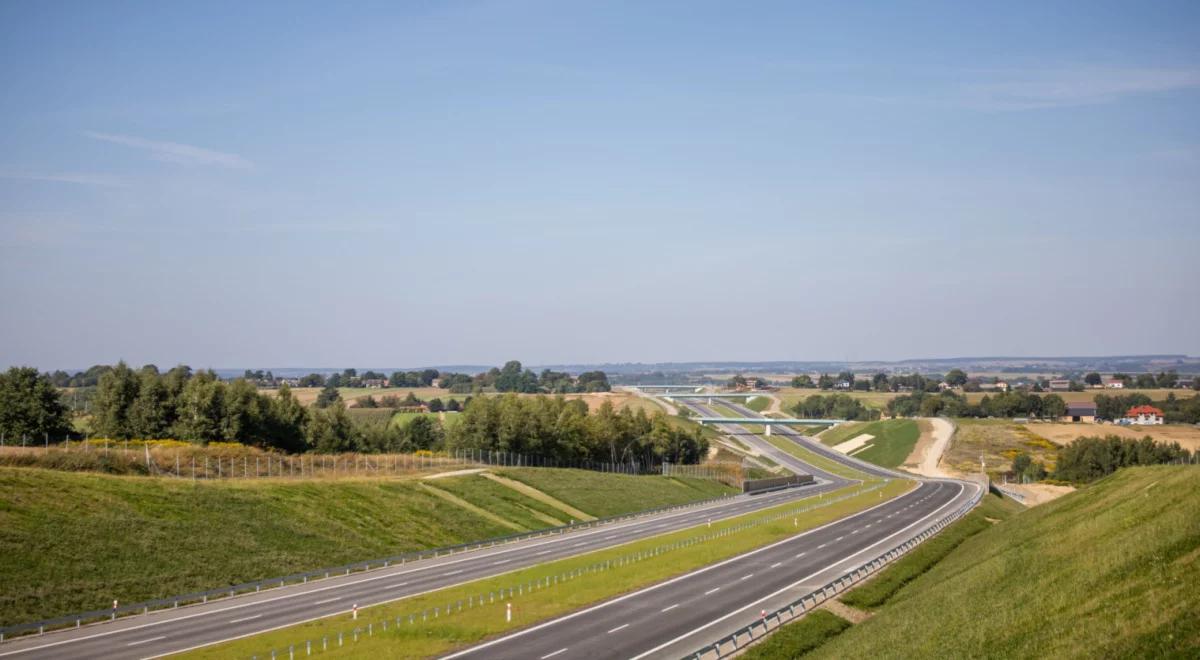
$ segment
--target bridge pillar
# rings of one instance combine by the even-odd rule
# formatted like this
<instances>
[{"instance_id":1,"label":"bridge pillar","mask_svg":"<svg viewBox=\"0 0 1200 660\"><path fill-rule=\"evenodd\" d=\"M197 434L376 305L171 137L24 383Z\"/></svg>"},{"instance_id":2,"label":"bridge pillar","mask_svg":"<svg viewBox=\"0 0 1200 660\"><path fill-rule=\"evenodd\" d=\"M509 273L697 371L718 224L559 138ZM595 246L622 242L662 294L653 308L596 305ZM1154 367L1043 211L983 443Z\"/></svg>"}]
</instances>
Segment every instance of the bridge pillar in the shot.
<instances>
[{"instance_id":1,"label":"bridge pillar","mask_svg":"<svg viewBox=\"0 0 1200 660\"><path fill-rule=\"evenodd\" d=\"M771 425L767 424L769 425L765 425L765 433L764 435L768 437L771 436Z\"/></svg>"}]
</instances>

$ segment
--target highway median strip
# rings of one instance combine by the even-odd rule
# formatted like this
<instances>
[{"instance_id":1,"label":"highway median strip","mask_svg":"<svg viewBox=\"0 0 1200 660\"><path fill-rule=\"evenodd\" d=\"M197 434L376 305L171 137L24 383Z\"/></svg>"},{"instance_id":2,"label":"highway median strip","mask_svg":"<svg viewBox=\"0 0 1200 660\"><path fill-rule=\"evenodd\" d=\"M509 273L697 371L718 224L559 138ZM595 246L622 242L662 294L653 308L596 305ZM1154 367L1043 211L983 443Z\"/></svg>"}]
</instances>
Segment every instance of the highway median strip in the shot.
<instances>
[{"instance_id":1,"label":"highway median strip","mask_svg":"<svg viewBox=\"0 0 1200 660\"><path fill-rule=\"evenodd\" d=\"M879 503L881 492L888 500L909 490L913 482L891 481L849 486L841 490L706 525L700 525L671 533L459 585L359 609L357 621L348 612L189 651L185 658L266 657L314 648L339 649L348 656L389 656L426 657L469 646L486 638L567 613L728 558L827 523ZM554 588L568 581L573 584L570 590Z\"/></svg>"}]
</instances>

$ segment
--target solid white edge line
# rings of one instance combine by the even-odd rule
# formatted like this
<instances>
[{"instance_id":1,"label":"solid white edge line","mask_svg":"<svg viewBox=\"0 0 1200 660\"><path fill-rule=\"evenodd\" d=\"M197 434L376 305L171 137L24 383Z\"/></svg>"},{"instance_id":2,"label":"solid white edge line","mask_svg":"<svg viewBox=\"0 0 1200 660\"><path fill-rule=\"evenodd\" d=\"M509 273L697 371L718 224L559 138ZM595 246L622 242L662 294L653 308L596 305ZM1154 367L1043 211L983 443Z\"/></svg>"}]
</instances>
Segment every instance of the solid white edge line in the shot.
<instances>
[{"instance_id":1,"label":"solid white edge line","mask_svg":"<svg viewBox=\"0 0 1200 660\"><path fill-rule=\"evenodd\" d=\"M701 568L637 591L629 593L593 606L516 632L448 655L442 656L440 660L449 660L463 656L571 619L588 614L594 611L644 594L712 570L722 566L771 549L780 545L792 542L831 526L867 513L875 509L895 503L899 499L909 496L918 491L922 485L934 482L918 481L918 488L853 514L825 524L802 533Z\"/></svg>"},{"instance_id":2,"label":"solid white edge line","mask_svg":"<svg viewBox=\"0 0 1200 660\"><path fill-rule=\"evenodd\" d=\"M734 505L740 506L748 503L740 501L743 495L736 495L725 501L720 501L692 509L669 512L658 517L617 521L588 530L584 530L525 545L511 546L504 544L464 552L470 555L456 560L439 562L433 558L429 558L435 563L399 571L389 570L404 564L373 570L387 572L357 580L334 584L234 605L228 607L189 614L151 622L48 643L16 650L0 652L0 657L11 656L128 632L200 617L215 615L230 611L313 594L333 589L340 589L378 580L430 570L480 558L489 558L511 553L522 552L551 543L558 543L578 538L582 535L594 535L615 530L624 531L648 521L665 520L717 509L726 509L718 520L726 520L744 514L731 510ZM240 639L318 620L331 615L322 615L307 619L295 621L271 628L213 641L182 649L178 649L154 657L161 657ZM371 606L395 602L445 589L454 588L477 581L502 576L538 564L532 564L501 573L490 574L425 591L372 603ZM755 511L807 499L812 495L805 494L798 498L779 497L751 500L748 504L770 502ZM657 536L657 534L632 539L610 546L597 548L580 554L611 549ZM313 583L290 585L286 588L301 588ZM256 596L257 592L234 596L239 598ZM680 528L678 531L699 526L700 522ZM4 642L8 644L17 643L22 637ZM799 491L781 491L780 494L791 494ZM171 611L159 610L150 615ZM569 555L558 559L567 559L576 555ZM68 632L72 629L66 630L56 632Z\"/></svg>"}]
</instances>

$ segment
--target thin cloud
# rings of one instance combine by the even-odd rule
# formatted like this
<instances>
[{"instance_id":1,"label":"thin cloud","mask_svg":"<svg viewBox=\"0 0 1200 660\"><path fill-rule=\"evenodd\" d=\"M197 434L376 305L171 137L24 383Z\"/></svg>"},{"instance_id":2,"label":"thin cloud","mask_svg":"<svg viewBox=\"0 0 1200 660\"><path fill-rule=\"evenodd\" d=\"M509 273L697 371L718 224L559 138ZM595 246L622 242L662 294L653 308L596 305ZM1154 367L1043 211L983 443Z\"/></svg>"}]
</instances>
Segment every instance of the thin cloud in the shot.
<instances>
[{"instance_id":1,"label":"thin cloud","mask_svg":"<svg viewBox=\"0 0 1200 660\"><path fill-rule=\"evenodd\" d=\"M109 187L128 187L129 183L120 177L99 173L74 172L48 173L0 171L0 179L55 182L75 184L88 186Z\"/></svg>"},{"instance_id":2,"label":"thin cloud","mask_svg":"<svg viewBox=\"0 0 1200 660\"><path fill-rule=\"evenodd\" d=\"M1009 72L1006 80L968 84L963 87L963 100L970 106L988 110L1015 111L1103 104L1117 101L1130 96L1170 92L1200 87L1200 71L1187 69L1052 69L1035 71Z\"/></svg>"},{"instance_id":3,"label":"thin cloud","mask_svg":"<svg viewBox=\"0 0 1200 660\"><path fill-rule=\"evenodd\" d=\"M234 169L253 169L253 163L238 155L185 144L161 141L155 141L133 136L87 131L85 135L93 139L110 142L150 152L152 158L166 162L189 165L216 165Z\"/></svg>"}]
</instances>

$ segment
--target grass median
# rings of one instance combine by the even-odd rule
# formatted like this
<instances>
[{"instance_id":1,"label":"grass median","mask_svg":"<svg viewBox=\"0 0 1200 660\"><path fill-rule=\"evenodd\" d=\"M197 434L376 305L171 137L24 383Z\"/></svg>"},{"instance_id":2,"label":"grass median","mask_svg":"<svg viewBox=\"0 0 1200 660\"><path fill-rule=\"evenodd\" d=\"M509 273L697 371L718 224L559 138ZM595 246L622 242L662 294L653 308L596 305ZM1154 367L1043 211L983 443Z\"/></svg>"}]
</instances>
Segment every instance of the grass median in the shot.
<instances>
[{"instance_id":1,"label":"grass median","mask_svg":"<svg viewBox=\"0 0 1200 660\"><path fill-rule=\"evenodd\" d=\"M827 523L902 494L914 485L909 481L893 481L882 484L856 486L707 525L702 525L604 550L506 573L501 575L360 610L357 622L347 613L189 652L178 656L190 658L271 657L271 650L287 655L289 647L306 654L310 641L314 653L327 651L345 657L425 657L440 654L579 609L737 555ZM492 595L518 586L523 585L514 597L500 600ZM513 621L505 622L506 606L512 603ZM574 575L565 587L555 576ZM449 615L443 614L449 604L454 611ZM436 619L427 613L438 610Z\"/></svg>"},{"instance_id":2,"label":"grass median","mask_svg":"<svg viewBox=\"0 0 1200 660\"><path fill-rule=\"evenodd\" d=\"M781 450L817 468L836 475L851 479L873 479L874 477L858 470L845 465L808 449L796 441L780 436L764 437L770 443Z\"/></svg>"}]
</instances>

